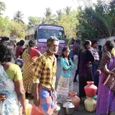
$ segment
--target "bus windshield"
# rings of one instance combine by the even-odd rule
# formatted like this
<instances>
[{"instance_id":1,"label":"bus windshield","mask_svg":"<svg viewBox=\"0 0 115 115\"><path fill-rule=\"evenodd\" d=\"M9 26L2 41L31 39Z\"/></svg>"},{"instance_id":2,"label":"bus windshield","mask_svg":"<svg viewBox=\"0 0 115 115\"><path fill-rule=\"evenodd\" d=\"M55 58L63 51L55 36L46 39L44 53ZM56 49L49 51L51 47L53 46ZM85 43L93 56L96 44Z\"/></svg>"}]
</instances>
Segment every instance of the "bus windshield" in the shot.
<instances>
[{"instance_id":1,"label":"bus windshield","mask_svg":"<svg viewBox=\"0 0 115 115\"><path fill-rule=\"evenodd\" d=\"M36 39L47 39L51 36L55 36L60 40L64 39L64 31L61 27L61 29L56 29L42 28L38 28L38 38Z\"/></svg>"}]
</instances>

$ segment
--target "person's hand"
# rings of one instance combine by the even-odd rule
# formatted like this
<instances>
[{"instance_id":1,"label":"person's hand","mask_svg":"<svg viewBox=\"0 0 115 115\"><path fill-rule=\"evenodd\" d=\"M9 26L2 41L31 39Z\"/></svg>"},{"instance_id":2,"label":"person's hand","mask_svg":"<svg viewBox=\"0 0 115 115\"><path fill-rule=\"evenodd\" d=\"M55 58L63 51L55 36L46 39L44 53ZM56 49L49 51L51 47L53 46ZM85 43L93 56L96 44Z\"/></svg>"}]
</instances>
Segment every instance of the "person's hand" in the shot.
<instances>
[{"instance_id":1,"label":"person's hand","mask_svg":"<svg viewBox=\"0 0 115 115\"><path fill-rule=\"evenodd\" d=\"M19 115L26 115L26 110L25 109L21 107L20 110L20 111Z\"/></svg>"},{"instance_id":2,"label":"person's hand","mask_svg":"<svg viewBox=\"0 0 115 115\"><path fill-rule=\"evenodd\" d=\"M24 109L22 109L22 115L26 115L26 110Z\"/></svg>"},{"instance_id":3,"label":"person's hand","mask_svg":"<svg viewBox=\"0 0 115 115\"><path fill-rule=\"evenodd\" d=\"M0 101L2 101L3 102L6 98L6 96L1 94L0 95Z\"/></svg>"},{"instance_id":4,"label":"person's hand","mask_svg":"<svg viewBox=\"0 0 115 115\"><path fill-rule=\"evenodd\" d=\"M38 108L40 104L40 100L34 100L34 103Z\"/></svg>"}]
</instances>

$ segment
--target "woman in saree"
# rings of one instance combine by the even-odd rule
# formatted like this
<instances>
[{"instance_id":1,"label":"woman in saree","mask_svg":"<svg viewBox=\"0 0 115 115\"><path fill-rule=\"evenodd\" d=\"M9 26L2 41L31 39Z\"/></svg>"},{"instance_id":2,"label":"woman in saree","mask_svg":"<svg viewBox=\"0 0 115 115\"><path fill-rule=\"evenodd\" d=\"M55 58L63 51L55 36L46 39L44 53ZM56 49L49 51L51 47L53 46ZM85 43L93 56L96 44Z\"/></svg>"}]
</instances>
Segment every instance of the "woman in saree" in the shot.
<instances>
[{"instance_id":1,"label":"woman in saree","mask_svg":"<svg viewBox=\"0 0 115 115\"><path fill-rule=\"evenodd\" d=\"M11 51L4 43L0 43L0 115L18 115L22 114L25 115L25 93L23 85L22 75L21 70L18 65L14 64L11 62L12 56ZM21 109L22 107L22 111Z\"/></svg>"},{"instance_id":2,"label":"woman in saree","mask_svg":"<svg viewBox=\"0 0 115 115\"><path fill-rule=\"evenodd\" d=\"M39 50L35 48L35 41L31 40L28 42L28 45L27 50L26 48L22 55L23 63L24 61L23 70L23 76L24 86L26 93L26 97L28 98L32 98L32 94L33 82L32 71L31 70L33 66L33 63L37 58L38 57L42 54L38 51Z\"/></svg>"},{"instance_id":3,"label":"woman in saree","mask_svg":"<svg viewBox=\"0 0 115 115\"><path fill-rule=\"evenodd\" d=\"M107 76L111 74L111 75L115 76L115 73L112 71L115 67L115 54L113 53L112 52L113 47L114 49L114 45L110 42L112 41L107 41L105 44L106 51L103 53L101 62L100 67L101 72L99 78L98 96L97 105L96 115L115 115L115 92L111 91L105 84L104 86L104 81L106 80Z\"/></svg>"}]
</instances>

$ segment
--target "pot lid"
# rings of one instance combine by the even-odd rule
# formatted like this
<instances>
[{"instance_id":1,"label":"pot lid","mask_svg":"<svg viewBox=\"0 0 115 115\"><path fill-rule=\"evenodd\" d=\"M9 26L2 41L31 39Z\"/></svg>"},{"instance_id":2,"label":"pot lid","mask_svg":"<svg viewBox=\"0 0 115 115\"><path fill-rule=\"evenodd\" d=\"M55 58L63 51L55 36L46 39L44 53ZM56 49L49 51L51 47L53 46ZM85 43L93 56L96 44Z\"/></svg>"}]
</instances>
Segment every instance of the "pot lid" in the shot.
<instances>
[{"instance_id":1,"label":"pot lid","mask_svg":"<svg viewBox=\"0 0 115 115\"><path fill-rule=\"evenodd\" d=\"M63 105L64 108L74 108L75 106L71 103L73 102L65 102Z\"/></svg>"}]
</instances>

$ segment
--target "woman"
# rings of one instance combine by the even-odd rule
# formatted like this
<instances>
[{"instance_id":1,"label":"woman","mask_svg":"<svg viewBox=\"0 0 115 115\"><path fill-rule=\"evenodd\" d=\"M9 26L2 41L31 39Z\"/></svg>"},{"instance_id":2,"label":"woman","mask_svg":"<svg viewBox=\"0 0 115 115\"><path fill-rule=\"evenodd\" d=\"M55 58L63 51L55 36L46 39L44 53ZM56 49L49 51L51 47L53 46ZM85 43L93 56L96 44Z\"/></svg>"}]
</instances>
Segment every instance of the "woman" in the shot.
<instances>
[{"instance_id":1,"label":"woman","mask_svg":"<svg viewBox=\"0 0 115 115\"><path fill-rule=\"evenodd\" d=\"M73 74L72 74L74 67L74 65L72 61L69 56L70 51L69 48L70 47L64 47L62 50L62 56L60 60L61 67L62 67L61 71L61 75L58 82L57 89L57 93L58 103L64 103L62 102L66 101L67 98L70 91L73 91Z\"/></svg>"},{"instance_id":2,"label":"woman","mask_svg":"<svg viewBox=\"0 0 115 115\"><path fill-rule=\"evenodd\" d=\"M84 42L84 50L80 52L78 63L79 78L79 96L81 97L85 97L85 94L84 87L87 83L87 81L92 81L92 64L94 60L94 58L90 50L91 50L91 41L87 40Z\"/></svg>"},{"instance_id":3,"label":"woman","mask_svg":"<svg viewBox=\"0 0 115 115\"><path fill-rule=\"evenodd\" d=\"M113 68L115 68L115 54L112 53L112 48L113 50L114 46L111 42L112 41L107 41L105 44L106 51L103 53L101 62L100 67L101 72L100 76L99 85L98 93L97 108L96 115L115 115L115 93L112 92L108 87L103 84L109 74L111 74L115 76L115 73L113 72L112 71Z\"/></svg>"},{"instance_id":4,"label":"woman","mask_svg":"<svg viewBox=\"0 0 115 115\"><path fill-rule=\"evenodd\" d=\"M1 99L0 104L0 115L18 115L22 112L21 114L24 114L25 115L25 93L23 85L22 74L20 69L18 65L12 63L11 61L12 57L11 55L11 51L6 45L2 43L1 45L0 43L0 95ZM20 103L22 107L22 111L20 109Z\"/></svg>"},{"instance_id":5,"label":"woman","mask_svg":"<svg viewBox=\"0 0 115 115\"><path fill-rule=\"evenodd\" d=\"M17 44L16 51L16 58L20 58L19 57L21 58L24 50L24 47L23 47L25 43L25 41L24 40L20 40Z\"/></svg>"},{"instance_id":6,"label":"woman","mask_svg":"<svg viewBox=\"0 0 115 115\"><path fill-rule=\"evenodd\" d=\"M31 92L32 94L33 81L32 72L31 74L32 70L31 72L33 62L35 61L37 57L41 55L41 54L35 47L35 41L31 40L28 42L28 48L26 49L25 50L23 54L22 53L22 58L24 63L23 70L23 76L24 86L27 96L26 94L27 98L29 97L32 97Z\"/></svg>"}]
</instances>

